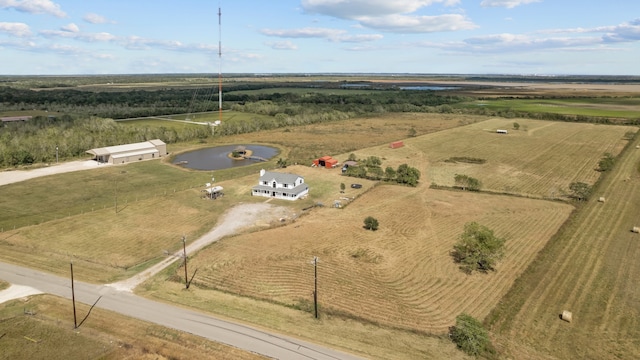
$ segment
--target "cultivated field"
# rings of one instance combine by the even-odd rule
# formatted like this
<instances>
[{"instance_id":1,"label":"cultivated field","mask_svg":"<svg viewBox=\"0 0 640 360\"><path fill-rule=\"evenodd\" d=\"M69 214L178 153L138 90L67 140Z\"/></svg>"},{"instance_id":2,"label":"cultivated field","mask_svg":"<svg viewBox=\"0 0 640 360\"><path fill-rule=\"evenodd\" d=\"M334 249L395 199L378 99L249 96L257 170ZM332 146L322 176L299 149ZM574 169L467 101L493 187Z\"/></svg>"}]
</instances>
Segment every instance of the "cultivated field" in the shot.
<instances>
[{"instance_id":1,"label":"cultivated field","mask_svg":"<svg viewBox=\"0 0 640 360\"><path fill-rule=\"evenodd\" d=\"M442 334L453 323L455 316L464 311L482 319L495 306L500 298L567 217L573 207L560 203L493 195L431 190L424 185L416 188L386 185L373 188L344 209L316 208L292 225L229 238L211 246L197 255L190 264L198 270L196 285L306 308L311 299L309 295L313 288L313 268L309 263L313 256L320 256L318 287L323 311L396 327ZM471 221L477 221L495 230L498 236L507 237L507 256L496 273L468 276L459 270L449 254L465 223ZM381 224L377 232L366 231L362 227L364 217L374 215Z\"/></svg>"},{"instance_id":2,"label":"cultivated field","mask_svg":"<svg viewBox=\"0 0 640 360\"><path fill-rule=\"evenodd\" d=\"M277 157L309 159L330 154L343 162L352 151L359 157L379 156L385 167L407 163L423 173L419 186L412 188L341 177L338 169L316 169L305 164L290 166L284 171L302 174L312 190L308 200L292 203L277 201L271 203L290 207L301 216L291 224L224 239L190 258L190 269L198 269L191 291L181 291L181 270L175 266L140 289L151 296L202 308L307 339L314 340L378 358L411 358L446 354L449 359L457 354L445 338L424 338L423 333L444 334L459 313L465 311L481 319L488 315L571 213L572 205L534 198L560 197L571 181L594 183L600 173L594 170L605 151L616 154L625 146L627 127L520 120L521 130L511 131L513 120L451 115L396 114L384 116L268 131L225 138L225 144L270 143L283 148ZM64 274L71 259L82 269L79 279L105 283L126 277L163 258L163 250L176 250L183 234L192 240L212 228L224 210L240 202L265 201L248 195L260 167L273 167L275 160L243 169L215 172L216 182L225 187L225 197L215 201L201 201L199 189L213 174L189 171L157 161L101 169L94 172L71 173L0 187L0 196L12 200L2 204L6 229L0 235L0 259ZM479 221L507 239L507 254L495 273L464 275L448 255L467 221ZM533 198L429 189L432 183L451 186L456 172L476 177L484 183L483 190L529 196ZM319 297L323 319L316 323L308 312L312 308L313 268L309 263L313 256L319 256ZM318 207L302 212L304 208L319 202L329 205L342 197L357 198L342 209ZM513 351L505 339L523 329L506 319L500 348ZM487 159L483 165L444 162L449 158L466 156ZM370 215L381 221L377 233L362 230L363 219ZM10 223L29 216L40 223L11 229ZM339 192L340 183L362 182L364 189ZM405 147L391 150L387 143L404 138ZM509 128L507 136L494 133L498 128ZM553 261L563 264L565 259L553 257ZM522 323L537 320L523 316ZM413 128L418 136L407 138ZM579 240L572 249L582 249Z\"/></svg>"},{"instance_id":3,"label":"cultivated field","mask_svg":"<svg viewBox=\"0 0 640 360\"><path fill-rule=\"evenodd\" d=\"M628 142L623 139L626 132L638 130L630 127L527 120L518 120L521 130L512 130L513 121L497 118L405 141L408 146L395 150L406 155L406 162L415 157L425 157L428 165L424 167L425 180L439 185L454 186L454 174L463 174L477 178L482 182L482 189L494 192L509 193L535 197L557 198L566 193L571 182L579 181L591 184L595 183L600 174L596 170L600 159L606 152L617 155ZM465 157L480 158L487 161L483 164L457 163L445 162L452 157ZM495 129L508 129L508 134L497 134ZM389 151L381 146L379 154L385 154Z\"/></svg>"},{"instance_id":4,"label":"cultivated field","mask_svg":"<svg viewBox=\"0 0 640 360\"><path fill-rule=\"evenodd\" d=\"M250 197L250 188L257 183L257 175L261 167L274 167L275 159L270 162L215 172L202 172L190 171L158 161L136 163L44 177L0 187L0 259L66 275L68 262L73 260L86 269L79 279L95 282L111 282L129 276L164 258L164 250L176 250L181 244L180 238L185 234L190 241L210 230L224 211L238 202L263 201ZM309 158L346 151L359 146L368 146L394 140L406 135L412 126L421 134L457 126L457 122L450 117L437 117L430 119L428 115L413 115L409 114L385 119L379 118L352 120L345 122L268 132L263 141L271 138L276 145L298 137L284 151L283 157L291 151L301 154L308 154ZM338 194L340 181L346 181L335 176L306 180L317 189L306 201L296 202L293 206L300 209L318 202L331 203ZM217 184L225 188L226 196L214 202L200 200L200 189L215 175ZM256 143L253 139L232 136L229 143ZM324 145L318 135L334 133Z\"/></svg>"},{"instance_id":5,"label":"cultivated field","mask_svg":"<svg viewBox=\"0 0 640 360\"><path fill-rule=\"evenodd\" d=\"M593 200L584 205L575 218L563 229L535 263L525 274L488 320L496 337L496 343L502 352L515 359L536 359L545 358L568 359L582 358L597 359L636 359L640 357L640 288L636 285L640 274L640 235L630 231L632 227L640 225L640 151L633 146L620 160L615 169L598 188L593 197L605 197L606 202L602 203ZM564 309L573 312L573 320L570 324L560 320L559 315Z\"/></svg>"},{"instance_id":6,"label":"cultivated field","mask_svg":"<svg viewBox=\"0 0 640 360\"><path fill-rule=\"evenodd\" d=\"M534 113L544 113L565 114L589 116L595 116L609 118L615 118L638 119L640 108L640 98L636 97L629 97L619 98L615 97L613 98L587 98L553 99L486 99L474 101L473 106L481 106L490 110L503 110L508 109L514 111L520 111Z\"/></svg>"}]
</instances>

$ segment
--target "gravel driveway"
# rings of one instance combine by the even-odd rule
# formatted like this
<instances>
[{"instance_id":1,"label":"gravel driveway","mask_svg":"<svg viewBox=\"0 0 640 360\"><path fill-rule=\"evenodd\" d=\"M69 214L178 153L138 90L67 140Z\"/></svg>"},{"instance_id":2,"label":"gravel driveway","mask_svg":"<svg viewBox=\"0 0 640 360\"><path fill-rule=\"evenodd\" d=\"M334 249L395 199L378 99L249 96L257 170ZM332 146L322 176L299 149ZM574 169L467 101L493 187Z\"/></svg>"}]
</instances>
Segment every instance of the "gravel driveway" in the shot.
<instances>
[{"instance_id":1,"label":"gravel driveway","mask_svg":"<svg viewBox=\"0 0 640 360\"><path fill-rule=\"evenodd\" d=\"M252 227L282 219L290 219L296 215L289 208L271 205L266 203L256 203L240 204L228 210L214 228L206 234L187 245L187 254L192 254L206 246L224 237ZM110 164L100 164L93 160L67 162L31 170L9 170L0 172L0 186L43 176L90 169L106 166L114 166ZM122 291L130 291L138 285L159 272L174 262L182 258L183 252L179 251L174 254L170 255L164 260L129 279L107 285Z\"/></svg>"}]
</instances>

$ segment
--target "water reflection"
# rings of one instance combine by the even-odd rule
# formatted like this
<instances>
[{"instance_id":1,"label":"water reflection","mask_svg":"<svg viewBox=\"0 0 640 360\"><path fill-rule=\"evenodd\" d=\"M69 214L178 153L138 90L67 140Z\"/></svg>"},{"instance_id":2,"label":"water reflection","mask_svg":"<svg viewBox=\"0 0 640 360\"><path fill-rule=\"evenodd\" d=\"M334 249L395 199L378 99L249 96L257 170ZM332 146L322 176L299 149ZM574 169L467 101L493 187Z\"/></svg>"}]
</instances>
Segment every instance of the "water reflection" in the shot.
<instances>
[{"instance_id":1,"label":"water reflection","mask_svg":"<svg viewBox=\"0 0 640 360\"><path fill-rule=\"evenodd\" d=\"M262 160L253 159L237 160L231 159L228 155L236 149L239 145L228 145L196 150L177 155L174 159L173 164L178 164L187 168L198 170L218 170L249 165ZM252 156L262 158L268 160L277 155L278 149L266 146L254 145L241 145L252 152Z\"/></svg>"}]
</instances>

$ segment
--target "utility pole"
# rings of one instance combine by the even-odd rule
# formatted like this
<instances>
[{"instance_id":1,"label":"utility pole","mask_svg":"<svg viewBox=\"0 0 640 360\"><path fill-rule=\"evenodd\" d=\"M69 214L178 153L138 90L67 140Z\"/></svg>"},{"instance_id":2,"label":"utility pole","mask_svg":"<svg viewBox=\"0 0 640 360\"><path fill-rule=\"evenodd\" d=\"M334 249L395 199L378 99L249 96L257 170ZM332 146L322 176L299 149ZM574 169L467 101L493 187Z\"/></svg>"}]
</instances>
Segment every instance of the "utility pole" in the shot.
<instances>
[{"instance_id":1,"label":"utility pole","mask_svg":"<svg viewBox=\"0 0 640 360\"><path fill-rule=\"evenodd\" d=\"M186 289L188 289L190 284L189 283L187 273L187 262L186 243L186 237L184 236L182 237L184 256L183 254L184 259L184 263L185 279L185 283Z\"/></svg>"},{"instance_id":2,"label":"utility pole","mask_svg":"<svg viewBox=\"0 0 640 360\"><path fill-rule=\"evenodd\" d=\"M71 262L70 261L71 279L72 299L73 305L74 325L74 329L77 329L77 319L76 315L75 296L74 286L73 267L73 263Z\"/></svg>"},{"instance_id":3,"label":"utility pole","mask_svg":"<svg viewBox=\"0 0 640 360\"><path fill-rule=\"evenodd\" d=\"M58 163L58 146L56 146L56 163Z\"/></svg>"},{"instance_id":4,"label":"utility pole","mask_svg":"<svg viewBox=\"0 0 640 360\"><path fill-rule=\"evenodd\" d=\"M118 212L117 205L118 207L117 202L117 186L118 182L116 177L115 182L115 194L114 192L115 196L115 214L119 213Z\"/></svg>"},{"instance_id":5,"label":"utility pole","mask_svg":"<svg viewBox=\"0 0 640 360\"><path fill-rule=\"evenodd\" d=\"M314 308L315 318L318 319L318 305L317 294L318 296L317 289L317 267L318 257L314 256L312 264L314 265L314 293L313 291L314 299Z\"/></svg>"}]
</instances>

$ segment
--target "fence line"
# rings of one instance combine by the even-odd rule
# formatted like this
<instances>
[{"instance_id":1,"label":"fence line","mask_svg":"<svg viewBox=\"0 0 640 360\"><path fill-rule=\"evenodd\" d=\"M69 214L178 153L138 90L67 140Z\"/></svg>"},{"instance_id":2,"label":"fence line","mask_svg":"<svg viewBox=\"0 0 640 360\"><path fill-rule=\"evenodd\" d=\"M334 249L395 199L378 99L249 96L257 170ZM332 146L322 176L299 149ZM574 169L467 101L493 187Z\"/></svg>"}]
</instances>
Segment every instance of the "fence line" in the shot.
<instances>
[{"instance_id":1,"label":"fence line","mask_svg":"<svg viewBox=\"0 0 640 360\"><path fill-rule=\"evenodd\" d=\"M165 188L161 193L154 193L146 197L139 197L137 193L132 203L136 203L140 201L175 195L179 192L186 191L196 188L203 188L203 185L187 185L183 188L173 188L173 193L168 192ZM40 224L61 219L64 217L58 217L58 213L64 212L64 208L63 210L48 216L40 215L34 215L35 220L19 225L13 224L13 228L14 232L18 228ZM82 208L76 212L67 211L67 217L79 215L83 215L86 213L92 213L96 211L96 206L95 203L91 206L91 210ZM128 205L129 198L124 198L124 206ZM110 209L114 209L116 205L114 200L114 204L109 206ZM5 226L0 228L0 233L5 232ZM103 210L107 210L107 205L103 204ZM10 223L8 227L12 227Z\"/></svg>"}]
</instances>

